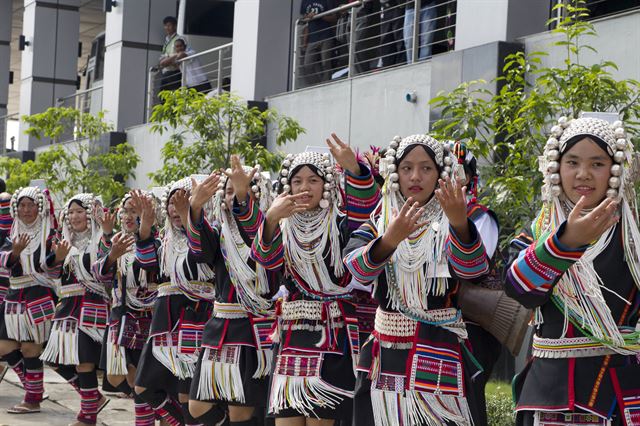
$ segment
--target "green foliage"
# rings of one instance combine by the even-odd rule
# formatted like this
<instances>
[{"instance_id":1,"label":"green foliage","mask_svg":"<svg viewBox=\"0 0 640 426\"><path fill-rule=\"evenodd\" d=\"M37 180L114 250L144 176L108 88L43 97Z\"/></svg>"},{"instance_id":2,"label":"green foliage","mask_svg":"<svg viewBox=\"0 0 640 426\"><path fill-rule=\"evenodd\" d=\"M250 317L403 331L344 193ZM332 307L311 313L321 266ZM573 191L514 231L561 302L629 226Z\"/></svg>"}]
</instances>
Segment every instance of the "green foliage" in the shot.
<instances>
[{"instance_id":1,"label":"green foliage","mask_svg":"<svg viewBox=\"0 0 640 426\"><path fill-rule=\"evenodd\" d=\"M230 156L236 154L243 158L246 165L260 164L265 170L277 170L283 157L278 153L271 152L256 142L265 134L268 124L276 133L276 141L278 145L295 140L305 130L293 119L279 114L271 108L261 112L257 107L249 108L242 99L230 93L222 93L218 96L208 97L192 89L183 88L175 91L166 91L159 93L163 103L155 106L150 121L154 124L151 130L158 133L171 132L169 139L162 149L162 167L149 175L157 183L162 185L192 174L207 172L228 167Z\"/></svg>"},{"instance_id":2,"label":"green foliage","mask_svg":"<svg viewBox=\"0 0 640 426\"><path fill-rule=\"evenodd\" d=\"M508 383L498 382L489 382L487 384L485 393L487 410L487 424L494 426L514 426L515 424L514 406L512 400L511 390Z\"/></svg>"},{"instance_id":3,"label":"green foliage","mask_svg":"<svg viewBox=\"0 0 640 426\"><path fill-rule=\"evenodd\" d=\"M133 176L133 172L139 161L139 157L132 146L126 143L111 147L102 146L98 142L100 136L112 130L112 126L104 122L104 117L102 111L95 116L70 108L50 108L44 112L22 118L29 126L26 133L39 139L47 138L56 144L36 156L36 160L22 163L18 160L5 157L0 158L0 172L8 176L7 185L9 192L29 184L30 179L44 179L53 195L60 201L64 201L78 192L90 192L101 195L106 205L111 205L122 197L128 190L124 184L125 180ZM72 141L63 145L57 144L67 138Z\"/></svg>"},{"instance_id":4,"label":"green foliage","mask_svg":"<svg viewBox=\"0 0 640 426\"><path fill-rule=\"evenodd\" d=\"M497 212L506 238L522 228L528 226L540 207L541 174L538 170L538 156L542 155L549 128L561 115L577 117L581 111L607 111L620 113L633 140L638 131L638 114L640 106L636 101L640 95L640 83L634 80L616 80L612 74L618 68L611 61L602 61L593 65L580 64L580 55L586 51L594 51L592 47L584 43L584 38L596 36L592 23L586 20L589 13L582 0L555 5L555 10L561 12L559 17L550 21L555 27L553 33L562 37L553 44L564 48L566 56L562 67L551 67L542 65L546 52L519 52L508 56L505 60L502 76L496 80L499 93L492 93L486 89L486 82L480 80L464 83L449 93L439 93L431 102L433 108L440 110L442 118L433 124L432 129L434 136L444 139L464 140L485 166L480 168L484 188L483 201Z\"/></svg>"}]
</instances>

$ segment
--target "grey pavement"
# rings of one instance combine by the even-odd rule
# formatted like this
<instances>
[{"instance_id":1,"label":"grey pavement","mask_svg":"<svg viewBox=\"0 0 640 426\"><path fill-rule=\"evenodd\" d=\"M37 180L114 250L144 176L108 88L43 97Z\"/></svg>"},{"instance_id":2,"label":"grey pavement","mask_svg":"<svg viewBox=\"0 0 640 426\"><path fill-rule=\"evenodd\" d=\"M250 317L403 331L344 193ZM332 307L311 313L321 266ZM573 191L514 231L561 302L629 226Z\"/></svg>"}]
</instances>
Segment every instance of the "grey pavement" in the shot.
<instances>
[{"instance_id":1,"label":"grey pavement","mask_svg":"<svg viewBox=\"0 0 640 426\"><path fill-rule=\"evenodd\" d=\"M75 417L79 409L80 403L79 396L76 392L65 380L50 369L45 368L45 393L49 394L49 399L41 403L41 413L16 415L7 413L6 409L20 403L24 395L22 387L16 375L10 370L0 384L0 426L21 426L32 425L65 426L76 421ZM105 394L111 401L99 415L97 425L112 426L134 425L134 405L132 399L119 397L122 394Z\"/></svg>"}]
</instances>

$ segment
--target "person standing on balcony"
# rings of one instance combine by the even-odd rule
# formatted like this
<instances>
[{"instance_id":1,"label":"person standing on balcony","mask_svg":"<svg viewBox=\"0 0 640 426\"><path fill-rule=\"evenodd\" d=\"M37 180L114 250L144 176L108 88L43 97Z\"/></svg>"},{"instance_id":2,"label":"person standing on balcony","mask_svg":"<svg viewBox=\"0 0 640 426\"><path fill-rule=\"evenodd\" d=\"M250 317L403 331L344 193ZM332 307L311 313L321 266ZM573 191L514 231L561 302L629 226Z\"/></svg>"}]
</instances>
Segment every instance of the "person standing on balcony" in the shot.
<instances>
[{"instance_id":1,"label":"person standing on balcony","mask_svg":"<svg viewBox=\"0 0 640 426\"><path fill-rule=\"evenodd\" d=\"M209 92L212 88L203 66L197 57L180 63L179 60L195 54L197 53L190 47L188 47L184 38L178 38L174 43L175 53L172 57L175 63L181 68L181 72L185 74L185 83L186 87L195 89L199 92Z\"/></svg>"},{"instance_id":2,"label":"person standing on balcony","mask_svg":"<svg viewBox=\"0 0 640 426\"><path fill-rule=\"evenodd\" d=\"M423 60L432 55L432 46L434 35L436 29L437 13L437 1L433 0L422 0L420 7L420 15L418 21L419 25L418 34L418 47L417 60ZM412 0L406 6L403 32L407 58L407 62L410 63L413 61L413 38L415 13L415 5Z\"/></svg>"},{"instance_id":3,"label":"person standing on balcony","mask_svg":"<svg viewBox=\"0 0 640 426\"><path fill-rule=\"evenodd\" d=\"M335 25L337 22L337 15L333 14L314 19L316 15L335 8L336 4L335 0L303 0L301 6L301 14L304 20L308 23L302 35L302 74L307 85L313 85L329 79L330 77L332 55L335 39Z\"/></svg>"},{"instance_id":4,"label":"person standing on balcony","mask_svg":"<svg viewBox=\"0 0 640 426\"><path fill-rule=\"evenodd\" d=\"M403 29L404 23L403 17L405 12L401 0L380 0L381 6L380 42L378 54L382 61L382 67L386 67L406 63L406 57L404 51Z\"/></svg>"},{"instance_id":5,"label":"person standing on balcony","mask_svg":"<svg viewBox=\"0 0 640 426\"><path fill-rule=\"evenodd\" d=\"M179 66L175 62L172 56L176 53L175 46L176 41L179 37L177 33L177 21L175 17L171 16L168 16L163 19L164 30L166 35L160 58L159 65L162 76L159 91L166 90L177 90L181 85L181 74Z\"/></svg>"}]
</instances>

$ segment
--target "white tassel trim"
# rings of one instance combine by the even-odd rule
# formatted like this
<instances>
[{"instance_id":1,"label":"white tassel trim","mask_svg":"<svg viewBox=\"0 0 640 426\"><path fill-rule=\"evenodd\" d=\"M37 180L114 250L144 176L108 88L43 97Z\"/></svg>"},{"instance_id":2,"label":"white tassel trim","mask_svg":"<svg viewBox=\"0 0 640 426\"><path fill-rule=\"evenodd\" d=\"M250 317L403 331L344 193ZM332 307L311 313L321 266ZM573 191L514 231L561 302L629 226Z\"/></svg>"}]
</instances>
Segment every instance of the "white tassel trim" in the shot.
<instances>
[{"instance_id":1,"label":"white tassel trim","mask_svg":"<svg viewBox=\"0 0 640 426\"><path fill-rule=\"evenodd\" d=\"M169 342L165 345L159 345L155 343L159 336L152 336L152 353L154 358L181 380L192 378L195 370L195 365L197 360L197 356L186 356L179 353L178 345L171 342L171 336L168 337Z\"/></svg>"},{"instance_id":2,"label":"white tassel trim","mask_svg":"<svg viewBox=\"0 0 640 426\"><path fill-rule=\"evenodd\" d=\"M259 379L267 377L270 373L272 368L273 362L273 352L271 349L267 349L263 350L257 349L257 367L252 377L254 379Z\"/></svg>"},{"instance_id":3,"label":"white tassel trim","mask_svg":"<svg viewBox=\"0 0 640 426\"><path fill-rule=\"evenodd\" d=\"M43 362L66 365L79 365L78 344L78 329L77 320L73 319L64 319L62 320L54 320L51 332L47 345L40 358Z\"/></svg>"},{"instance_id":4,"label":"white tassel trim","mask_svg":"<svg viewBox=\"0 0 640 426\"><path fill-rule=\"evenodd\" d=\"M47 320L43 321L39 324L35 325L30 316L25 304L18 302L5 301L4 318L8 338L20 342L32 341L39 344L44 343L48 340L52 326L52 320Z\"/></svg>"},{"instance_id":5,"label":"white tassel trim","mask_svg":"<svg viewBox=\"0 0 640 426\"><path fill-rule=\"evenodd\" d=\"M107 359L106 363L107 369L107 374L114 375L127 375L128 373L125 348L115 343L109 338L106 343L106 353Z\"/></svg>"},{"instance_id":6,"label":"white tassel trim","mask_svg":"<svg viewBox=\"0 0 640 426\"><path fill-rule=\"evenodd\" d=\"M306 417L319 417L314 413L314 408L320 408L335 409L340 402L345 398L353 398L353 392L347 391L333 386L326 382L320 377L294 377L277 374L275 374L272 380L269 405L269 411L276 414L283 410L290 409L297 411Z\"/></svg>"},{"instance_id":7,"label":"white tassel trim","mask_svg":"<svg viewBox=\"0 0 640 426\"><path fill-rule=\"evenodd\" d=\"M393 392L371 389L371 397L375 426L395 426L399 424L414 425L420 424L430 426L440 426L446 422L451 422L460 426L469 426L473 424L468 404L466 398L449 395L439 395L416 391L405 391L404 395Z\"/></svg>"},{"instance_id":8,"label":"white tassel trim","mask_svg":"<svg viewBox=\"0 0 640 426\"><path fill-rule=\"evenodd\" d=\"M224 345L219 354L216 349L205 348L201 363L197 397L202 400L221 400L244 403L245 399L243 384L239 364L239 355L241 348L238 346L229 347ZM236 350L235 354L231 354L231 359L228 355L231 350Z\"/></svg>"}]
</instances>

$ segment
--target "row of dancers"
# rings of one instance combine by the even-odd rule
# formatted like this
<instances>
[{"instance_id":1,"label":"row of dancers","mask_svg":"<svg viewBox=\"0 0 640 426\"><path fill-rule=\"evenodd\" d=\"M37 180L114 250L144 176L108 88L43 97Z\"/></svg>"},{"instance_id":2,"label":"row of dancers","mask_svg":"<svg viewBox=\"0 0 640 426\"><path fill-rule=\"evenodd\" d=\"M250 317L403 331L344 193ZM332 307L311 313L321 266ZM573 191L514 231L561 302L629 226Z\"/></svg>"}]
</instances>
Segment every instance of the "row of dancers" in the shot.
<instances>
[{"instance_id":1,"label":"row of dancers","mask_svg":"<svg viewBox=\"0 0 640 426\"><path fill-rule=\"evenodd\" d=\"M160 197L139 189L126 194L115 212L106 211L94 194L77 194L65 204L57 222L48 192L35 187L22 188L0 202L0 265L6 273L0 321L0 356L19 376L25 391L24 402L8 409L16 415L39 412L44 393L43 363L49 364L77 390L81 403L75 426L93 425L109 400L100 392L96 370L103 369L111 386L134 399L136 426L167 425L313 425L487 425L484 386L499 355L500 342L466 317L457 304L461 284L481 285L495 270L498 236L497 215L477 202L478 176L476 160L462 143L441 142L425 134L394 138L386 149L359 156L335 135L326 141L330 152L307 151L285 157L275 183L257 167L247 167L234 155L230 169L203 176L186 177L167 186ZM553 127L540 163L544 178L542 208L532 227L510 243L513 255L503 283L506 294L532 310L533 337L531 359L513 381L518 425L640 425L639 264L635 188L637 162L622 123L587 117L561 120Z\"/></svg>"}]
</instances>

